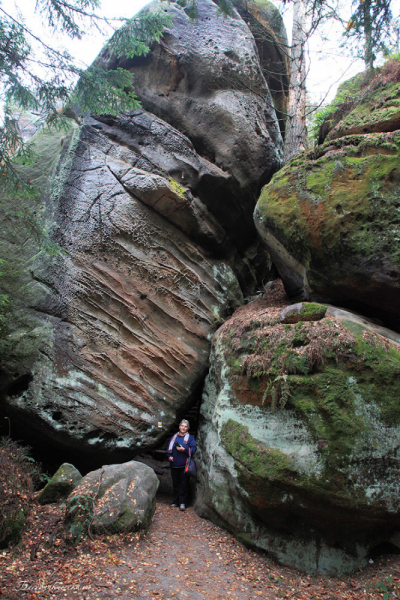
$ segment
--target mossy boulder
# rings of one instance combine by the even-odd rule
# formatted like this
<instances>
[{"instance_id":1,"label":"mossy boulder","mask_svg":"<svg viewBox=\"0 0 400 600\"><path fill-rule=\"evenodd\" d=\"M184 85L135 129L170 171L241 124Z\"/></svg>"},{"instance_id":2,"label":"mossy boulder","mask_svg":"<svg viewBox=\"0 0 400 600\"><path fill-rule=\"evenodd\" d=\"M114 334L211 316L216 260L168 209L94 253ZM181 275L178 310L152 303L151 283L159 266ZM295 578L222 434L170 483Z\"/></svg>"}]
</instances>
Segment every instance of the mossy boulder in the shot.
<instances>
[{"instance_id":1,"label":"mossy boulder","mask_svg":"<svg viewBox=\"0 0 400 600\"><path fill-rule=\"evenodd\" d=\"M70 495L67 500L65 519L65 524L73 539L79 538L86 535L90 527L91 532L115 534L121 532L134 531L147 528L154 513L156 504L156 494L159 482L155 473L149 466L135 461L117 465L107 465L86 475Z\"/></svg>"},{"instance_id":2,"label":"mossy boulder","mask_svg":"<svg viewBox=\"0 0 400 600\"><path fill-rule=\"evenodd\" d=\"M281 323L297 323L303 321L317 321L321 319L325 316L327 310L326 306L316 303L311 303L306 302L302 303L298 303L287 307L281 312Z\"/></svg>"},{"instance_id":3,"label":"mossy boulder","mask_svg":"<svg viewBox=\"0 0 400 600\"><path fill-rule=\"evenodd\" d=\"M274 176L271 182L264 187L255 210L254 217L259 233L266 243L288 291L293 298L302 300L312 297L344 306L351 306L368 315L380 318L388 327L399 330L400 326L399 304L400 300L400 254L399 250L400 230L400 132L350 136L326 144L293 160Z\"/></svg>"},{"instance_id":4,"label":"mossy boulder","mask_svg":"<svg viewBox=\"0 0 400 600\"><path fill-rule=\"evenodd\" d=\"M210 374L206 384L201 412L203 420L199 435L201 469L197 512L232 530L246 544L266 550L278 561L308 571L338 575L366 565L370 551L383 542L396 543L395 536L400 530L400 474L399 461L400 417L400 347L357 323L328 316L318 321L284 324L279 321L282 308L254 311L251 304L240 309L220 329L214 337Z\"/></svg>"},{"instance_id":5,"label":"mossy boulder","mask_svg":"<svg viewBox=\"0 0 400 600\"><path fill-rule=\"evenodd\" d=\"M40 493L38 497L39 504L47 504L57 502L61 500L66 499L73 490L80 482L82 478L81 474L72 464L64 463L59 468L47 484Z\"/></svg>"}]
</instances>

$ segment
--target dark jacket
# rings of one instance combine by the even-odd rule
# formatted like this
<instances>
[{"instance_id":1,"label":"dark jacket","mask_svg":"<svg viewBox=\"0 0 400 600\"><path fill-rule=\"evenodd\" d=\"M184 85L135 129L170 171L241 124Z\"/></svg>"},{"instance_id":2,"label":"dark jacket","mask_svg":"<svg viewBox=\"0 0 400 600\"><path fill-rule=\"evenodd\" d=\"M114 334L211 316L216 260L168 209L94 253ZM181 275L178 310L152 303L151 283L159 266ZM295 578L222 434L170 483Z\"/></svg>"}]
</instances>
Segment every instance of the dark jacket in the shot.
<instances>
[{"instance_id":1,"label":"dark jacket","mask_svg":"<svg viewBox=\"0 0 400 600\"><path fill-rule=\"evenodd\" d=\"M171 464L172 468L180 468L185 466L187 458L189 455L189 449L190 447L191 456L193 456L197 448L195 440L193 436L189 434L189 438L186 444L184 441L184 436L178 435L175 440L177 443L185 448L184 452L179 452L174 444L173 448L171 453L167 448L167 453L168 459L171 455L173 457L173 461ZM168 449L171 441L171 439L168 444Z\"/></svg>"}]
</instances>

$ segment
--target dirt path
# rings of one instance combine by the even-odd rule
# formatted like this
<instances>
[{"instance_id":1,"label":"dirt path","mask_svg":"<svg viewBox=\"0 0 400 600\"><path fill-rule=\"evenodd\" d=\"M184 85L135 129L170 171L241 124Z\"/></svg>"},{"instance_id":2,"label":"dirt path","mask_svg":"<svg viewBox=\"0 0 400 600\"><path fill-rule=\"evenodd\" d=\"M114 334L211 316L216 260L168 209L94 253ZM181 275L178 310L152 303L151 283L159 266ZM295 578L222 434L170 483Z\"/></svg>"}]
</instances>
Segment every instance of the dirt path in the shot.
<instances>
[{"instance_id":1,"label":"dirt path","mask_svg":"<svg viewBox=\"0 0 400 600\"><path fill-rule=\"evenodd\" d=\"M335 600L342 598L357 600L370 600L384 597L383 585L387 587L390 599L399 597L400 556L385 557L354 576L340 579L307 576L297 571L279 566L265 556L246 549L229 534L207 521L199 518L191 507L185 512L170 508L168 498L160 496L155 515L147 534L141 538L136 534L88 539L72 549L65 543L62 525L63 510L61 505L44 507L36 506L30 516L20 549L0 552L0 566L2 577L0 600L78 599L83 600L146 600L150 598L164 600L245 600L293 598L299 600Z\"/></svg>"}]
</instances>

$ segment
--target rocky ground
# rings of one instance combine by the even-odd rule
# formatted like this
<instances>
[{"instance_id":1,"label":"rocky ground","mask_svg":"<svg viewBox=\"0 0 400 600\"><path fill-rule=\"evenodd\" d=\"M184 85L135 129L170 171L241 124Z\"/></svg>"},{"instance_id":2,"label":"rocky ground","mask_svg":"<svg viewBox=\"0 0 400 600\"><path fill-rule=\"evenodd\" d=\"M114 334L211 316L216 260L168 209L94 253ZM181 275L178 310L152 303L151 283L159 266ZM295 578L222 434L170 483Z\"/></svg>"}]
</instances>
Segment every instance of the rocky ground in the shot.
<instances>
[{"instance_id":1,"label":"rocky ground","mask_svg":"<svg viewBox=\"0 0 400 600\"><path fill-rule=\"evenodd\" d=\"M400 596L400 556L385 555L370 563L367 569L339 579L305 575L298 571L278 566L267 557L247 549L228 533L207 521L198 517L191 506L185 513L169 507L169 497L163 494L158 498L157 511L146 535L131 534L111 537L91 537L74 547L68 545L62 523L63 505L35 506L31 513L20 547L0 553L0 561L2 578L0 596L8 600L44 600L51 599L108 600L119 598L126 600L155 598L165 600L227 600L243 600L296 598L300 600L331 600L340 598L363 600L396 598Z\"/></svg>"}]
</instances>

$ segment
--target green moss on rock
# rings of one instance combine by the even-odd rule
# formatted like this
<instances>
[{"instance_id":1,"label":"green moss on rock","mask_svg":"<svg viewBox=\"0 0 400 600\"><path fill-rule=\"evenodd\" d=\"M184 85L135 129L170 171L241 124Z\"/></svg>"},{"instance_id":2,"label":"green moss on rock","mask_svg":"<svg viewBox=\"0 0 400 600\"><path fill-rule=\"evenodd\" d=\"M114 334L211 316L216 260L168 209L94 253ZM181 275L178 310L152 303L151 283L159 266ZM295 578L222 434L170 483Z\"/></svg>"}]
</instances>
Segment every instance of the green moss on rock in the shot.
<instances>
[{"instance_id":1,"label":"green moss on rock","mask_svg":"<svg viewBox=\"0 0 400 600\"><path fill-rule=\"evenodd\" d=\"M67 498L68 496L79 483L83 477L78 470L72 465L68 463L63 463L38 496L38 500L40 504L47 504L57 502Z\"/></svg>"},{"instance_id":2,"label":"green moss on rock","mask_svg":"<svg viewBox=\"0 0 400 600\"><path fill-rule=\"evenodd\" d=\"M354 146L349 138L336 149L314 159L315 154L303 155L301 165L294 168L290 165L275 175L270 184L264 187L256 208L256 214L262 227L274 235L294 258L306 268L309 285L315 292L334 290L335 286L347 286L355 266L360 274L369 279L369 284L378 285L377 280L372 283L369 260L384 262L389 279L391 271L400 271L400 254L398 250L400 237L399 203L400 183L400 145L394 142L394 134L375 134L361 141L357 138L358 145ZM393 274L390 286L400 287Z\"/></svg>"},{"instance_id":3,"label":"green moss on rock","mask_svg":"<svg viewBox=\"0 0 400 600\"><path fill-rule=\"evenodd\" d=\"M390 131L397 129L400 125L400 82L391 82L390 84L373 90L345 116L341 120L332 130L328 136L328 139L333 139L351 134Z\"/></svg>"},{"instance_id":4,"label":"green moss on rock","mask_svg":"<svg viewBox=\"0 0 400 600\"><path fill-rule=\"evenodd\" d=\"M396 455L395 439L400 429L400 351L393 345L356 322L325 318L321 321L271 325L260 321L249 330L243 330L242 322L236 329L229 323L229 339L224 346L225 359L242 365L229 373L233 387L242 403L250 402L262 410L266 419L271 410L286 411L305 426L313 441L318 456L319 476L298 471L290 456L253 438L250 430L231 418L221 428L221 442L234 459L244 489L255 496L257 506L262 502L259 498L260 490L275 480L296 488L299 493L325 497L334 503L344 503L353 508L368 504L368 488L375 476L365 461L365 456L379 448L391 455ZM364 473L365 483L360 486L356 476L360 472ZM398 467L394 471L391 465L386 476L391 480ZM256 477L258 482L255 488L250 477ZM250 339L253 346L249 355L248 350ZM386 485L384 476L381 485Z\"/></svg>"},{"instance_id":5,"label":"green moss on rock","mask_svg":"<svg viewBox=\"0 0 400 600\"><path fill-rule=\"evenodd\" d=\"M334 316L315 321L284 324L273 319L282 309L267 305L270 309L259 312L250 306L239 311L217 332L214 340L210 374L202 408L204 420L201 430L206 476L202 476L201 485L207 490L203 498L212 517L232 529L244 542L266 550L283 562L310 571L319 571L337 575L366 564L369 550L384 541L391 541L392 534L400 529L400 478L398 441L400 434L400 353L398 348L363 325ZM242 367L233 369L227 364L228 358Z\"/></svg>"},{"instance_id":6,"label":"green moss on rock","mask_svg":"<svg viewBox=\"0 0 400 600\"><path fill-rule=\"evenodd\" d=\"M289 306L281 312L281 321L286 324L295 323L302 321L317 321L324 318L327 310L326 306L316 303L312 303L304 302Z\"/></svg>"},{"instance_id":7,"label":"green moss on rock","mask_svg":"<svg viewBox=\"0 0 400 600\"><path fill-rule=\"evenodd\" d=\"M221 427L221 441L227 450L235 459L239 463L257 477L268 479L285 478L294 471L290 468L290 460L283 452L269 448L258 442L250 435L247 427L242 426L233 420L230 420Z\"/></svg>"}]
</instances>

